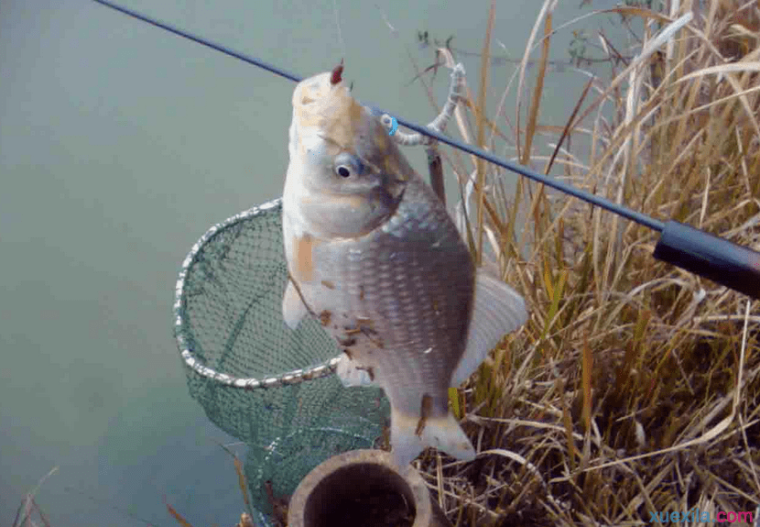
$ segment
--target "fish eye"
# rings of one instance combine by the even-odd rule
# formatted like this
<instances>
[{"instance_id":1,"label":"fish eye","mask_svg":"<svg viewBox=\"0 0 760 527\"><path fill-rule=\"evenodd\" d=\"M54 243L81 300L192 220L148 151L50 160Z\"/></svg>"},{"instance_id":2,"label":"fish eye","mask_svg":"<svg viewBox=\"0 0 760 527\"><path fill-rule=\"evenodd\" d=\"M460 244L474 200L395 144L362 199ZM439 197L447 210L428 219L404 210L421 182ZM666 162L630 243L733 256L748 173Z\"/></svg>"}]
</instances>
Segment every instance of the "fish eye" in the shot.
<instances>
[{"instance_id":1,"label":"fish eye","mask_svg":"<svg viewBox=\"0 0 760 527\"><path fill-rule=\"evenodd\" d=\"M342 153L337 156L335 160L335 173L342 178L348 178L354 175L361 173L362 169L362 165L356 156L346 153Z\"/></svg>"}]
</instances>

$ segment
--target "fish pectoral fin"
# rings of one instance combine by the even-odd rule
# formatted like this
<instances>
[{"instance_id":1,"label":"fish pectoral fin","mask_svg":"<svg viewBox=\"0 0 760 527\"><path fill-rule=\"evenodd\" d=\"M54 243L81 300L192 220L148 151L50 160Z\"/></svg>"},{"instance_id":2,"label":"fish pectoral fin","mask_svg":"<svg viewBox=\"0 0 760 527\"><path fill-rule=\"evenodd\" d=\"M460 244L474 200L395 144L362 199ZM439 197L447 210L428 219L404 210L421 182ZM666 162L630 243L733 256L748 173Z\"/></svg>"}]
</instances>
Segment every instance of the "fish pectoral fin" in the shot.
<instances>
[{"instance_id":1,"label":"fish pectoral fin","mask_svg":"<svg viewBox=\"0 0 760 527\"><path fill-rule=\"evenodd\" d=\"M410 463L428 446L436 448L457 459L465 461L472 461L476 456L476 451L452 414L448 412L446 416L425 418L424 427L420 422L420 417L412 416L399 411L392 410L391 417L391 439L393 460L397 467L403 469Z\"/></svg>"},{"instance_id":2,"label":"fish pectoral fin","mask_svg":"<svg viewBox=\"0 0 760 527\"><path fill-rule=\"evenodd\" d=\"M456 387L462 384L479 366L504 335L517 329L526 322L528 315L524 299L503 281L481 268L477 270L474 304L465 351L452 375L451 386Z\"/></svg>"},{"instance_id":3,"label":"fish pectoral fin","mask_svg":"<svg viewBox=\"0 0 760 527\"><path fill-rule=\"evenodd\" d=\"M300 322L307 313L308 312L307 308L292 281L289 280L283 297L282 309L283 319L290 329L296 330Z\"/></svg>"},{"instance_id":4,"label":"fish pectoral fin","mask_svg":"<svg viewBox=\"0 0 760 527\"><path fill-rule=\"evenodd\" d=\"M344 353L340 357L336 370L336 373L345 387L366 386L376 386L368 369L362 367Z\"/></svg>"}]
</instances>

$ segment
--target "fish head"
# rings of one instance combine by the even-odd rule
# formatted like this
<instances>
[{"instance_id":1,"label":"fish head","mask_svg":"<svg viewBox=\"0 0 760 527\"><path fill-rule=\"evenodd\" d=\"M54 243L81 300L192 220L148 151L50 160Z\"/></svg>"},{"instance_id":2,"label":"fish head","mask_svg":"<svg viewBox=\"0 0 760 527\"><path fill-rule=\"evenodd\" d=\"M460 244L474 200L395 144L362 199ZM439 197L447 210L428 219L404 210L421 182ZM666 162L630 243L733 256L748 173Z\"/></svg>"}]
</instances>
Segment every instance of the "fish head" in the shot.
<instances>
[{"instance_id":1,"label":"fish head","mask_svg":"<svg viewBox=\"0 0 760 527\"><path fill-rule=\"evenodd\" d=\"M375 112L357 102L335 71L308 78L298 84L293 95L293 117L289 133L289 162L284 193L284 211L308 233L319 238L358 237L374 230L393 214L402 198L405 187L414 171L391 138Z\"/></svg>"}]
</instances>

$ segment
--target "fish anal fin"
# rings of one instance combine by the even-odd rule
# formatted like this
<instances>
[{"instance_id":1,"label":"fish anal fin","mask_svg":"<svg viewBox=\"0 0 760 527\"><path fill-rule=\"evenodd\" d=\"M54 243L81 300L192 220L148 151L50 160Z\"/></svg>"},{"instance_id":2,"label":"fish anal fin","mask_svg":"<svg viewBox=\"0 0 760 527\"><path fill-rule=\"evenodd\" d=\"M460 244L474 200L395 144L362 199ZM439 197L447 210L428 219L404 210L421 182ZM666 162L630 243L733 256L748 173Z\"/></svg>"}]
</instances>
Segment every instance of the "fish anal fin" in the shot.
<instances>
[{"instance_id":1,"label":"fish anal fin","mask_svg":"<svg viewBox=\"0 0 760 527\"><path fill-rule=\"evenodd\" d=\"M410 463L428 446L436 448L457 459L468 461L474 460L476 454L472 444L450 412L440 417L427 417L420 432L420 416L413 416L403 412L392 409L391 418L391 439L393 460L397 467L403 469Z\"/></svg>"},{"instance_id":2,"label":"fish anal fin","mask_svg":"<svg viewBox=\"0 0 760 527\"><path fill-rule=\"evenodd\" d=\"M307 308L292 281L289 280L283 297L282 310L283 318L288 327L293 330L296 330L300 322L307 313Z\"/></svg>"},{"instance_id":3,"label":"fish anal fin","mask_svg":"<svg viewBox=\"0 0 760 527\"><path fill-rule=\"evenodd\" d=\"M503 336L519 328L526 322L528 315L524 299L503 281L482 268L477 270L474 304L465 351L452 376L450 385L455 387L461 385L479 366L486 358L489 352L496 346Z\"/></svg>"}]
</instances>

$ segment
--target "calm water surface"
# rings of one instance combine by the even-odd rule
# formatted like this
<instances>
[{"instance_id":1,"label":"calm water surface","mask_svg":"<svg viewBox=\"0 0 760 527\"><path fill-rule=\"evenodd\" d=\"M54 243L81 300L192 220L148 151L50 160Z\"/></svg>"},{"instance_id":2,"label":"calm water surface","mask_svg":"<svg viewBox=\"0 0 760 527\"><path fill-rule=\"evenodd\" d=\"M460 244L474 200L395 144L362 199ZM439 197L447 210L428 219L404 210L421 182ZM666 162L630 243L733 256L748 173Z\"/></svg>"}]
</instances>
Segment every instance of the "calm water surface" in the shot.
<instances>
[{"instance_id":1,"label":"calm water surface","mask_svg":"<svg viewBox=\"0 0 760 527\"><path fill-rule=\"evenodd\" d=\"M38 492L37 500L54 526L174 524L161 501L164 496L195 525L234 525L243 507L230 461L214 441L235 442L208 422L200 407L189 397L172 334L171 306L177 270L189 248L210 225L280 194L287 161L287 132L293 83L125 17L87 0L4 0L0 6L0 444L0 524L10 525L20 500L53 465L61 468ZM345 78L354 80L356 97L423 123L434 117L420 86L407 84L415 74L406 50L423 66L433 63L433 51L417 45L417 30L442 39L455 34L454 47L479 51L486 24L487 2L357 2L322 0L127 1L123 4L305 75L329 70L345 57ZM518 59L542 2L537 0L498 2L494 36ZM567 72L549 76L542 116L545 121L563 122L585 79ZM560 1L557 23L578 15L578 0ZM506 63L493 71L493 85L503 87L514 67ZM557 35L554 58L566 59L569 30ZM472 88L476 88L477 57L464 58ZM448 76L440 73L434 87L442 103ZM410 157L424 171L422 152ZM336 25L334 5L338 8L340 35Z\"/></svg>"}]
</instances>

